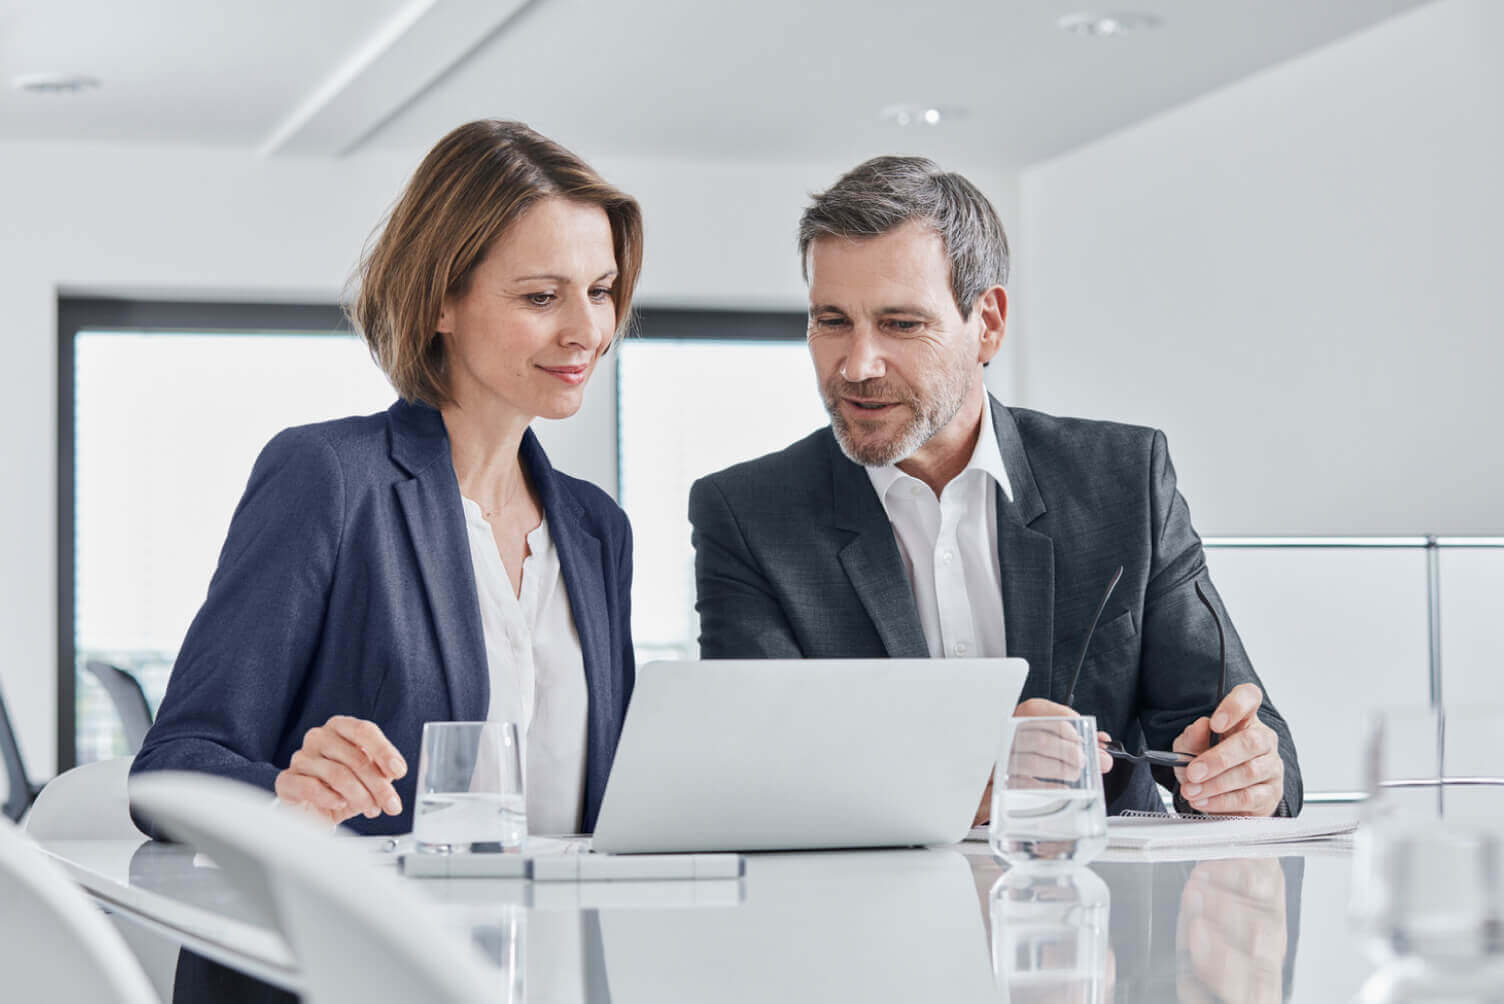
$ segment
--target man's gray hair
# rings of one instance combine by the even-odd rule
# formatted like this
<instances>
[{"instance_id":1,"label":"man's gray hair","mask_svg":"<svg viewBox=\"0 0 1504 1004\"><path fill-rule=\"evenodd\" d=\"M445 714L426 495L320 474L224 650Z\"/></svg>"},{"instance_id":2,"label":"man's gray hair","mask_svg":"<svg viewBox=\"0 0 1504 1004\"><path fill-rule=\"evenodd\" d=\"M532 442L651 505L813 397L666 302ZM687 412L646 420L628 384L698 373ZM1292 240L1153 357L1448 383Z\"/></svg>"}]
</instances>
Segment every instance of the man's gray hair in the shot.
<instances>
[{"instance_id":1,"label":"man's gray hair","mask_svg":"<svg viewBox=\"0 0 1504 1004\"><path fill-rule=\"evenodd\" d=\"M1009 249L1003 226L991 202L961 174L942 171L932 160L918 157L884 156L867 160L840 178L828 191L816 194L800 219L798 238L802 272L808 282L808 253L813 240L827 236L860 239L881 236L917 219L928 222L940 236L951 266L951 288L962 317L967 319L977 298L993 285L1005 285L1009 269Z\"/></svg>"}]
</instances>

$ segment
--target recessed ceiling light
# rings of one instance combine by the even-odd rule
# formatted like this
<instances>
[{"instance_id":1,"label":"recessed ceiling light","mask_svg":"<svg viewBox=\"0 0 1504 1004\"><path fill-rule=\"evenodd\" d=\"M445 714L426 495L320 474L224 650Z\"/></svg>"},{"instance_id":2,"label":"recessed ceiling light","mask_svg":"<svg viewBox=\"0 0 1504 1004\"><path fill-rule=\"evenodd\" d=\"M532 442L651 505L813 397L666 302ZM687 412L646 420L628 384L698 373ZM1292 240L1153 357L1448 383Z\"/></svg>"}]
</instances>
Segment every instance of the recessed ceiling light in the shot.
<instances>
[{"instance_id":1,"label":"recessed ceiling light","mask_svg":"<svg viewBox=\"0 0 1504 1004\"><path fill-rule=\"evenodd\" d=\"M880 115L882 119L902 127L915 126L937 126L945 121L963 117L965 113L963 109L953 106L935 106L918 103L902 103L888 106L882 109Z\"/></svg>"},{"instance_id":2,"label":"recessed ceiling light","mask_svg":"<svg viewBox=\"0 0 1504 1004\"><path fill-rule=\"evenodd\" d=\"M96 77L78 74L43 73L18 75L12 79L12 86L18 90L41 94L76 94L99 88L102 84Z\"/></svg>"},{"instance_id":3,"label":"recessed ceiling light","mask_svg":"<svg viewBox=\"0 0 1504 1004\"><path fill-rule=\"evenodd\" d=\"M1057 26L1063 30L1088 37L1108 37L1160 27L1163 21L1155 15L1133 12L1125 12L1102 14L1081 12L1063 16L1057 22Z\"/></svg>"}]
</instances>

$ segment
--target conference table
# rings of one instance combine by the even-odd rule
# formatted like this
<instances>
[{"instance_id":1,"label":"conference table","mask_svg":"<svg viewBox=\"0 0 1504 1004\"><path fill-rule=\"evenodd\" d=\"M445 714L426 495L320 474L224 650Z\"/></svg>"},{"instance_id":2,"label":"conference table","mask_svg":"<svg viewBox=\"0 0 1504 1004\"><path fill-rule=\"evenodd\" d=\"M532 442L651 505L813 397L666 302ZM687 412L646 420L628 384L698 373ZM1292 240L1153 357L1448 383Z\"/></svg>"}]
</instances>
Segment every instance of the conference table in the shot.
<instances>
[{"instance_id":1,"label":"conference table","mask_svg":"<svg viewBox=\"0 0 1504 1004\"><path fill-rule=\"evenodd\" d=\"M1370 994L1381 977L1346 915L1352 866L1349 841L1284 846L1233 847L1179 860L1152 859L1141 852L1110 850L1086 869L1038 876L1004 868L981 842L934 848L747 854L743 878L694 881L549 883L504 879L404 879L432 902L438 922L474 944L495 969L498 1002L600 1002L777 1001L1339 1001ZM101 906L205 955L293 991L302 986L296 961L271 924L192 848L143 840L43 841L42 846ZM349 837L351 851L397 874L395 858L382 839Z\"/></svg>"}]
</instances>

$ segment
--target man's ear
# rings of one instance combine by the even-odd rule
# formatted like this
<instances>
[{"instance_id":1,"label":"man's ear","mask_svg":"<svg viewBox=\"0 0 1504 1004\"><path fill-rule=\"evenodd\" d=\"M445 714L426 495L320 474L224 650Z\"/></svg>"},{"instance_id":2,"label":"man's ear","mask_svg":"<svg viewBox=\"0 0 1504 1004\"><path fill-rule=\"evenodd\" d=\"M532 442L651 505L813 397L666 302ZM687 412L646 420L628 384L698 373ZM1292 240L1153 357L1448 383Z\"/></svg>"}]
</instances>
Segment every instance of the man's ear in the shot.
<instances>
[{"instance_id":1,"label":"man's ear","mask_svg":"<svg viewBox=\"0 0 1504 1004\"><path fill-rule=\"evenodd\" d=\"M989 363L999 350L1005 334L1008 304L1007 294L1002 286L992 286L978 297L974 308L981 325L978 362L985 364Z\"/></svg>"}]
</instances>

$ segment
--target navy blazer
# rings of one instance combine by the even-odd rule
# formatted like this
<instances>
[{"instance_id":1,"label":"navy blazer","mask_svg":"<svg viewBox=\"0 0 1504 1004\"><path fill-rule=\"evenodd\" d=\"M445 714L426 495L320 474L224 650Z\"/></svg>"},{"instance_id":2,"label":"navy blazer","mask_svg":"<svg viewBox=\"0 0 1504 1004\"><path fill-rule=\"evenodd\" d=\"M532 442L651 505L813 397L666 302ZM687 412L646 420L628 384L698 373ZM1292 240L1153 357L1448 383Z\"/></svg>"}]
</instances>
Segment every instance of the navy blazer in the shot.
<instances>
[{"instance_id":1,"label":"navy blazer","mask_svg":"<svg viewBox=\"0 0 1504 1004\"><path fill-rule=\"evenodd\" d=\"M135 759L131 774L163 769L205 771L271 790L308 730L340 714L374 721L407 759L409 773L395 784L404 806L400 816L356 817L345 824L362 833L379 834L410 831L421 733L425 721L485 720L490 700L487 656L463 509L445 424L434 408L400 401L382 413L293 428L279 434L261 451L233 520L205 601L182 645L155 723ZM601 488L556 472L530 429L521 441L520 460L545 512L582 649L588 693L587 759L583 827L593 830L636 674L630 633L631 535L626 515Z\"/></svg>"}]
</instances>

